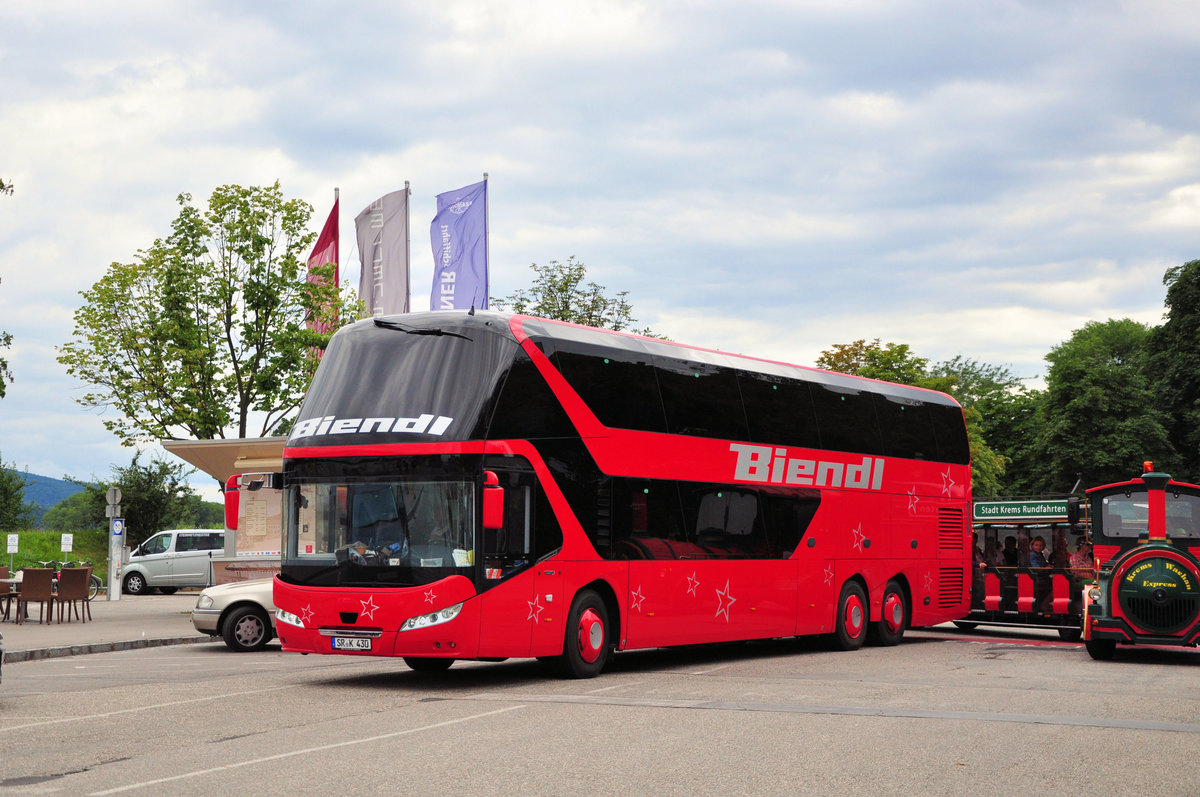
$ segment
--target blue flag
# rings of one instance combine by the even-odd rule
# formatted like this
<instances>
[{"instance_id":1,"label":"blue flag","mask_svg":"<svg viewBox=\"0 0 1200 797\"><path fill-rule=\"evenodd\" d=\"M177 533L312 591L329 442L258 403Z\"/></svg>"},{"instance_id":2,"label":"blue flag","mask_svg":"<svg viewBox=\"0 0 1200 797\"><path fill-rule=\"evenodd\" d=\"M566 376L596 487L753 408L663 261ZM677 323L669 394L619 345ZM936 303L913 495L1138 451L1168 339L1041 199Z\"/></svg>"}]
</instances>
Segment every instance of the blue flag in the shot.
<instances>
[{"instance_id":1,"label":"blue flag","mask_svg":"<svg viewBox=\"0 0 1200 797\"><path fill-rule=\"evenodd\" d=\"M430 303L430 310L488 308L487 219L487 179L478 183L437 196L437 213L431 225L431 241L435 265Z\"/></svg>"}]
</instances>

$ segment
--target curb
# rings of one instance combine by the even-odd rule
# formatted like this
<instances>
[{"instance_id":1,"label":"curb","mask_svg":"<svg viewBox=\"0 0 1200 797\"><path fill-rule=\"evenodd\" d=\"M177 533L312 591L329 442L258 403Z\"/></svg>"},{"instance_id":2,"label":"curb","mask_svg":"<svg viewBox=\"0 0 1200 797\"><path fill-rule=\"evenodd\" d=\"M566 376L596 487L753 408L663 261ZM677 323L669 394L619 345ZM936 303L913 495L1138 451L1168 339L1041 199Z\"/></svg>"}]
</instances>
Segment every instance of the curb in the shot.
<instances>
[{"instance_id":1,"label":"curb","mask_svg":"<svg viewBox=\"0 0 1200 797\"><path fill-rule=\"evenodd\" d=\"M62 657L183 644L192 644L212 641L215 637L204 635L200 636L177 637L94 643L24 650L6 650L3 654L3 663L6 664Z\"/></svg>"}]
</instances>

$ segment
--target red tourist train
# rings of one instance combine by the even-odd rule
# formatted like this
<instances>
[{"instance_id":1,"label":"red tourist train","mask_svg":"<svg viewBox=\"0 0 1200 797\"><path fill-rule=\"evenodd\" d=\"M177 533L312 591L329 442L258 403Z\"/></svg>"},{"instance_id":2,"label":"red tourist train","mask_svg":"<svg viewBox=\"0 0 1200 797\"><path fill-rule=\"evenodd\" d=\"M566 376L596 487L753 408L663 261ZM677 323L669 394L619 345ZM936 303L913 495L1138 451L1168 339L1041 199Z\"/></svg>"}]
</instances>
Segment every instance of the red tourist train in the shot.
<instances>
[{"instance_id":1,"label":"red tourist train","mask_svg":"<svg viewBox=\"0 0 1200 797\"><path fill-rule=\"evenodd\" d=\"M868 638L896 645L908 627L934 625L966 615L970 588L970 465L963 411L952 398L940 393L519 315L437 312L373 318L342 329L332 338L283 452L285 550L274 588L278 634L286 651L402 657L415 670L441 670L457 659L553 658L570 677L594 677L617 650L828 633L842 649L856 649Z\"/></svg>"},{"instance_id":2,"label":"red tourist train","mask_svg":"<svg viewBox=\"0 0 1200 797\"><path fill-rule=\"evenodd\" d=\"M1069 501L1065 498L978 500L974 505L974 559L971 608L967 617L955 621L956 626L968 631L979 625L1053 629L1066 641L1076 641L1081 638L1083 621L1083 587L1095 577L1090 541L1084 524L1069 521Z\"/></svg>"},{"instance_id":3,"label":"red tourist train","mask_svg":"<svg viewBox=\"0 0 1200 797\"><path fill-rule=\"evenodd\" d=\"M1112 659L1118 645L1148 645L1195 646L1200 642L1200 486L1173 481L1168 474L1156 472L1148 461L1141 476L1130 481L1093 488L1086 492L1086 509L1090 522L1097 572L1096 583L1088 590L1083 635L1088 653L1096 660Z\"/></svg>"}]
</instances>

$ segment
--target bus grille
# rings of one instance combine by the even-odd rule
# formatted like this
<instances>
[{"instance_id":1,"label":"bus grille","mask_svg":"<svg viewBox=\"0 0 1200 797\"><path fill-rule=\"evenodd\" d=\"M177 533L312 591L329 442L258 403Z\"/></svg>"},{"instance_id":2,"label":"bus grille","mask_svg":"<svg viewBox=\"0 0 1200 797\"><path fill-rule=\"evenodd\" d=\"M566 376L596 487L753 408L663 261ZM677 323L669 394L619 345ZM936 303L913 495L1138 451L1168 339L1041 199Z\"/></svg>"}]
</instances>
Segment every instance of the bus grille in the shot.
<instances>
[{"instance_id":1,"label":"bus grille","mask_svg":"<svg viewBox=\"0 0 1200 797\"><path fill-rule=\"evenodd\" d=\"M1122 596L1121 604L1127 615L1141 627L1149 631L1168 633L1180 630L1189 625L1196 616L1200 603L1195 596L1179 596L1158 604L1148 596L1138 595Z\"/></svg>"},{"instance_id":2,"label":"bus grille","mask_svg":"<svg viewBox=\"0 0 1200 797\"><path fill-rule=\"evenodd\" d=\"M939 572L938 587L938 608L953 608L959 605L963 599L965 581L964 572L961 568L941 568Z\"/></svg>"},{"instance_id":3,"label":"bus grille","mask_svg":"<svg viewBox=\"0 0 1200 797\"><path fill-rule=\"evenodd\" d=\"M947 507L938 507L938 550L963 550L966 543L966 529L963 510L959 508Z\"/></svg>"}]
</instances>

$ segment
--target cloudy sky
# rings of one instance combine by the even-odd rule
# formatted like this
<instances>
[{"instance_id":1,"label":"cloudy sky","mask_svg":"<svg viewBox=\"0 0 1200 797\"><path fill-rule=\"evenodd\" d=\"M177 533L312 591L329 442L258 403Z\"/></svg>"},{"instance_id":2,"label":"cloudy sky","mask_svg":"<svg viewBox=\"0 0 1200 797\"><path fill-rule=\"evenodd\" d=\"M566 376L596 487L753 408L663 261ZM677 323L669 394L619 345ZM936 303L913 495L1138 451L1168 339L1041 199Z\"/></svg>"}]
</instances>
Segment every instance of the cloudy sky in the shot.
<instances>
[{"instance_id":1,"label":"cloudy sky","mask_svg":"<svg viewBox=\"0 0 1200 797\"><path fill-rule=\"evenodd\" d=\"M528 286L530 264L576 256L609 291L627 290L639 321L678 341L808 365L830 345L867 337L906 344L934 362L958 355L1007 366L1037 384L1047 351L1089 321L1122 316L1157 324L1162 314L1164 270L1200 256L1200 9L1188 2L805 0L714 2L439 1L416 2L48 2L0 4L0 175L16 192L0 198L0 328L15 338L6 355L15 378L0 406L0 456L6 464L53 477L104 478L133 457L76 398L84 391L56 361L56 347L70 339L80 292L168 232L182 191L202 206L215 186L281 183L284 194L313 204L312 231L318 230L340 186L343 278L358 282L352 217L375 198L411 182L413 308L426 309L433 264L427 232L437 194L489 177L493 296Z\"/></svg>"}]
</instances>

